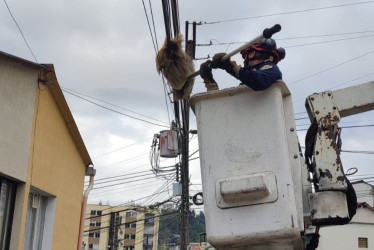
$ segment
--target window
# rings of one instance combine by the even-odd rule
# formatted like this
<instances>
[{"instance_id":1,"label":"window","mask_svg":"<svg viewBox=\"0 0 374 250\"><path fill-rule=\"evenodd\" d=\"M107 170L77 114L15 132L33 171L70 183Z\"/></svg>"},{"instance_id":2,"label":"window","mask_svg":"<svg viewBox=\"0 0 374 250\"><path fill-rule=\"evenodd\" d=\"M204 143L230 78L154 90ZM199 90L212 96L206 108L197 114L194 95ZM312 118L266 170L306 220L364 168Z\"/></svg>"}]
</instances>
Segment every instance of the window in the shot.
<instances>
[{"instance_id":1,"label":"window","mask_svg":"<svg viewBox=\"0 0 374 250\"><path fill-rule=\"evenodd\" d=\"M144 234L154 234L154 228L152 224L152 226L146 225L144 227Z\"/></svg>"},{"instance_id":2,"label":"window","mask_svg":"<svg viewBox=\"0 0 374 250\"><path fill-rule=\"evenodd\" d=\"M56 205L57 198L43 191L33 187L31 187L28 197L26 220L24 239L24 250L28 250L31 249L35 250L46 249L52 249L53 230L54 226Z\"/></svg>"},{"instance_id":3,"label":"window","mask_svg":"<svg viewBox=\"0 0 374 250\"><path fill-rule=\"evenodd\" d=\"M98 250L99 248L99 244L93 244L93 249L94 249Z\"/></svg>"},{"instance_id":4,"label":"window","mask_svg":"<svg viewBox=\"0 0 374 250\"><path fill-rule=\"evenodd\" d=\"M123 250L134 250L135 248L135 246L125 246L124 245Z\"/></svg>"},{"instance_id":5,"label":"window","mask_svg":"<svg viewBox=\"0 0 374 250\"><path fill-rule=\"evenodd\" d=\"M124 237L124 239L130 239L130 235L129 234L125 234Z\"/></svg>"},{"instance_id":6,"label":"window","mask_svg":"<svg viewBox=\"0 0 374 250\"><path fill-rule=\"evenodd\" d=\"M95 238L100 238L100 233L95 233Z\"/></svg>"},{"instance_id":7,"label":"window","mask_svg":"<svg viewBox=\"0 0 374 250\"><path fill-rule=\"evenodd\" d=\"M88 249L93 249L93 244L88 244Z\"/></svg>"},{"instance_id":8,"label":"window","mask_svg":"<svg viewBox=\"0 0 374 250\"><path fill-rule=\"evenodd\" d=\"M29 193L28 208L26 222L26 227L25 242L24 249L40 249L42 244L44 224L45 220L45 215L47 199L46 197L36 193Z\"/></svg>"},{"instance_id":9,"label":"window","mask_svg":"<svg viewBox=\"0 0 374 250\"><path fill-rule=\"evenodd\" d=\"M154 224L155 216L156 215L150 214L146 214L145 217L145 223L148 224Z\"/></svg>"},{"instance_id":10,"label":"window","mask_svg":"<svg viewBox=\"0 0 374 250\"><path fill-rule=\"evenodd\" d=\"M5 249L9 249L10 238L11 230L11 224L12 224L14 208L16 191L16 183L6 179L0 178L0 248L1 250Z\"/></svg>"},{"instance_id":11,"label":"window","mask_svg":"<svg viewBox=\"0 0 374 250\"><path fill-rule=\"evenodd\" d=\"M126 212L126 217L137 217L137 212L135 211L128 211L130 212Z\"/></svg>"},{"instance_id":12,"label":"window","mask_svg":"<svg viewBox=\"0 0 374 250\"><path fill-rule=\"evenodd\" d=\"M125 223L125 228L136 228L136 223Z\"/></svg>"},{"instance_id":13,"label":"window","mask_svg":"<svg viewBox=\"0 0 374 250\"><path fill-rule=\"evenodd\" d=\"M100 221L96 221L96 227L100 227L101 226L101 222Z\"/></svg>"},{"instance_id":14,"label":"window","mask_svg":"<svg viewBox=\"0 0 374 250\"><path fill-rule=\"evenodd\" d=\"M131 239L134 240L135 240L136 236L135 234L131 234Z\"/></svg>"},{"instance_id":15,"label":"window","mask_svg":"<svg viewBox=\"0 0 374 250\"><path fill-rule=\"evenodd\" d=\"M368 238L360 238L359 236L358 241L358 247L361 248L368 248Z\"/></svg>"},{"instance_id":16,"label":"window","mask_svg":"<svg viewBox=\"0 0 374 250\"><path fill-rule=\"evenodd\" d=\"M95 226L95 222L94 221L90 221L90 226L93 227Z\"/></svg>"},{"instance_id":17,"label":"window","mask_svg":"<svg viewBox=\"0 0 374 250\"><path fill-rule=\"evenodd\" d=\"M101 216L102 215L102 211L100 210L91 210L90 214L91 212L91 215L96 216L94 215Z\"/></svg>"},{"instance_id":18,"label":"window","mask_svg":"<svg viewBox=\"0 0 374 250\"><path fill-rule=\"evenodd\" d=\"M144 235L143 245L148 246L152 246L153 244L153 237L154 239L153 235Z\"/></svg>"},{"instance_id":19,"label":"window","mask_svg":"<svg viewBox=\"0 0 374 250\"><path fill-rule=\"evenodd\" d=\"M94 238L94 233L89 233L89 238Z\"/></svg>"}]
</instances>

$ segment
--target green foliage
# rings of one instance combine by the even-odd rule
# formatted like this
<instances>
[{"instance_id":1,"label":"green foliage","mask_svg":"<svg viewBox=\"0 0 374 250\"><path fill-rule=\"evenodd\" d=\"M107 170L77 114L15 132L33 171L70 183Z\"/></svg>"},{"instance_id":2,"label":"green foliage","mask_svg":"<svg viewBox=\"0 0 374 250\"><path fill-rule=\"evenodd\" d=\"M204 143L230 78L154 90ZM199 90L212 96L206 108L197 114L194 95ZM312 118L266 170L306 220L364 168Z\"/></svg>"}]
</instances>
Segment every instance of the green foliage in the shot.
<instances>
[{"instance_id":1,"label":"green foliage","mask_svg":"<svg viewBox=\"0 0 374 250\"><path fill-rule=\"evenodd\" d=\"M180 244L180 213L178 212L175 214L169 214L174 211L166 210L161 210L161 215L160 219L158 241L159 245L159 249L163 249L165 246L165 244L175 243L176 245ZM189 230L190 242L200 242L200 234L205 232L205 217L203 211L196 214L195 210L191 210L189 217Z\"/></svg>"}]
</instances>

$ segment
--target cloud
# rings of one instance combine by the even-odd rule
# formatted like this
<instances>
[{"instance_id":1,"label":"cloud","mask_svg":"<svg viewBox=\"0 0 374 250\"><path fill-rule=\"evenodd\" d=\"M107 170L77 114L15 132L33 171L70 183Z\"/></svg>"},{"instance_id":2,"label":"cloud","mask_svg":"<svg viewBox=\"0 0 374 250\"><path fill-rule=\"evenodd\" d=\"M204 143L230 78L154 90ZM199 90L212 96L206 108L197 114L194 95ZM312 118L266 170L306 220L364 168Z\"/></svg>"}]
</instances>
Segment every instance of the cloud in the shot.
<instances>
[{"instance_id":1,"label":"cloud","mask_svg":"<svg viewBox=\"0 0 374 250\"><path fill-rule=\"evenodd\" d=\"M40 63L53 63L61 86L65 87L161 121L173 120L172 106L166 92L166 102L162 79L157 73L155 67L155 51L142 3L130 1L49 1L34 0L25 2L7 1L29 44ZM298 82L289 86L293 96L295 113L305 112L304 103L307 96L313 93L325 90L349 81L341 87L367 82L373 79L373 75L358 80L350 81L372 72L373 59L371 55L355 58L372 50L373 37L350 38L361 34L332 36L338 33L347 33L371 30L370 24L374 21L371 9L372 3L285 14L281 13L332 6L337 2L305 2L290 0L280 3L268 0L259 2L247 1L207 1L192 0L179 2L180 31L185 34L185 21L220 21L247 18L242 20L197 26L197 44L207 44L212 39L225 43L235 43L230 45L197 46L196 57L212 56L218 52L228 52L260 34L263 29L278 23L282 25L282 31L274 36L279 46L286 47L286 57L279 65L286 83ZM91 156L99 155L151 137L164 128L159 127L108 111L91 103L65 93L66 98ZM34 60L4 4L0 8L0 30L2 37L0 44L2 51L33 61ZM372 150L373 128L344 130L344 149ZM131 148L96 159L98 166L104 166L125 159L128 154L135 156L150 149L150 140ZM144 188L131 191L126 198L119 192L109 198L110 191L96 197L93 201L109 199L112 204L152 194L158 187L147 188L145 183ZM97 179L107 176L120 174L131 168L150 169L148 155L141 160L108 168L105 174L98 171ZM165 30L161 1L151 1L158 46L164 42ZM236 86L240 83L222 71L214 70L214 75L221 88ZM372 160L371 154L364 157L352 155L343 155L346 165L368 166ZM200 172L199 159L191 162L191 179L199 184ZM201 79L197 76L193 94L206 91ZM127 114L142 118L149 121L153 120L95 100L99 103ZM153 33L153 24L148 2L146 5L149 23ZM367 123L373 122L371 113L359 119ZM191 110L191 130L196 128L195 116ZM352 59L352 61L329 70L329 68ZM196 70L205 60L195 61ZM241 58L237 55L232 58L241 64ZM300 131L299 136L302 142L305 132ZM325 42L334 39L344 39L336 42ZM190 148L197 148L196 140ZM308 123L307 119L296 123ZM286 40L294 37L309 37ZM309 36L327 35L314 38ZM374 34L369 32L360 36Z\"/></svg>"}]
</instances>

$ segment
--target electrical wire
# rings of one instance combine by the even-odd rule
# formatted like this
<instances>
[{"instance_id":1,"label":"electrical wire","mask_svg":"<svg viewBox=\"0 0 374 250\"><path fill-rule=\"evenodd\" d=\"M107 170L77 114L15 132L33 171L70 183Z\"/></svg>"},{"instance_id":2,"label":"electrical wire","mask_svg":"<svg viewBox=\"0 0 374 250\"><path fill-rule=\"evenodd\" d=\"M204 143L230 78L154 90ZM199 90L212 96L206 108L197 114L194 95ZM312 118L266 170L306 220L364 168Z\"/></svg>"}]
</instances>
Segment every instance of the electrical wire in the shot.
<instances>
[{"instance_id":1,"label":"electrical wire","mask_svg":"<svg viewBox=\"0 0 374 250\"><path fill-rule=\"evenodd\" d=\"M96 159L100 157L105 156L112 153L119 151L132 146L136 145L145 141L147 141L153 137L149 137L149 138L142 140L126 146L122 147L116 149L102 154L92 157L92 159Z\"/></svg>"},{"instance_id":2,"label":"electrical wire","mask_svg":"<svg viewBox=\"0 0 374 250\"><path fill-rule=\"evenodd\" d=\"M117 181L127 180L135 178L149 176L147 177L151 176L155 176L153 175L155 174L150 171L149 170L147 174L136 175L134 176L127 176L123 178L113 179L115 180L109 180L95 181L95 186L105 184L118 182ZM115 178L117 177L113 177L111 178Z\"/></svg>"},{"instance_id":3,"label":"electrical wire","mask_svg":"<svg viewBox=\"0 0 374 250\"><path fill-rule=\"evenodd\" d=\"M154 235L158 235L160 232L170 227L173 223L179 219L179 216L175 216L174 220L173 220L168 224L163 227L163 228L158 230ZM144 241L140 241L134 244L136 245L140 243L144 243L145 239L142 240Z\"/></svg>"},{"instance_id":4,"label":"electrical wire","mask_svg":"<svg viewBox=\"0 0 374 250\"><path fill-rule=\"evenodd\" d=\"M148 181L144 183L130 185L132 186L130 187L142 185L140 187L132 188L128 189L128 187L112 189L110 190L101 191L103 192L93 193L91 196L90 194L90 198L96 197L100 197L104 195L107 196L107 194L111 194L110 195L118 193L125 193L133 190L142 189L153 186L159 185L160 180L157 180L153 181Z\"/></svg>"},{"instance_id":5,"label":"electrical wire","mask_svg":"<svg viewBox=\"0 0 374 250\"><path fill-rule=\"evenodd\" d=\"M329 34L315 35L301 36L297 37L281 38L277 38L277 40L288 40L303 39L316 38L323 37L338 36L351 35L355 34L370 33L374 32L374 30L368 30L366 31L354 31L352 32L336 33Z\"/></svg>"},{"instance_id":6,"label":"electrical wire","mask_svg":"<svg viewBox=\"0 0 374 250\"><path fill-rule=\"evenodd\" d=\"M322 7L300 10L288 11L284 12L268 14L255 16L239 18L216 21L209 22L203 21L202 21L198 24L213 24L229 22L239 21L259 18L276 16L292 14L308 12L329 9L344 7L363 4L373 3L374 1L367 1L363 2L358 2L345 4Z\"/></svg>"},{"instance_id":7,"label":"electrical wire","mask_svg":"<svg viewBox=\"0 0 374 250\"><path fill-rule=\"evenodd\" d=\"M108 168L114 166L118 164L132 161L141 159L142 158L149 153L145 153L138 155L118 162L117 162L107 165L101 167L97 167L97 169L101 169L100 170Z\"/></svg>"},{"instance_id":8,"label":"electrical wire","mask_svg":"<svg viewBox=\"0 0 374 250\"><path fill-rule=\"evenodd\" d=\"M361 79L374 74L374 72L367 74L356 78L345 82L341 83L330 88L328 89L334 89L341 86L354 81ZM305 97L300 99L299 99L295 101L295 103L301 101L305 100L307 98ZM305 111L304 113L306 113Z\"/></svg>"},{"instance_id":9,"label":"electrical wire","mask_svg":"<svg viewBox=\"0 0 374 250\"><path fill-rule=\"evenodd\" d=\"M156 43L154 38L153 35L150 24L147 12L145 5L144 0L142 0L143 5L145 14L146 16L147 21L149 30L150 32L153 45L155 52L156 54L158 50L156 47Z\"/></svg>"},{"instance_id":10,"label":"electrical wire","mask_svg":"<svg viewBox=\"0 0 374 250\"><path fill-rule=\"evenodd\" d=\"M144 2L144 0L142 0L145 13L147 20L148 25L152 40L156 55L157 55L158 51L158 46L157 37L154 20L151 2L150 0L149 1L150 10L152 19L154 34L154 40L153 37L152 31L151 29L148 16ZM166 87L167 85L163 76L162 75L162 80L164 93L165 103L169 120L169 125L170 123L170 118L169 107L167 101L168 92ZM169 99L169 100L171 104L170 96ZM169 91L170 92L171 92L170 88Z\"/></svg>"},{"instance_id":11,"label":"electrical wire","mask_svg":"<svg viewBox=\"0 0 374 250\"><path fill-rule=\"evenodd\" d=\"M147 123L153 125L164 127L169 127L164 125L154 123L149 121L132 116L129 115L118 111L107 107L92 101L75 94L69 91L65 90L63 90L64 92L79 98L95 105L102 108L127 117L133 119Z\"/></svg>"},{"instance_id":12,"label":"electrical wire","mask_svg":"<svg viewBox=\"0 0 374 250\"><path fill-rule=\"evenodd\" d=\"M283 47L288 49L291 48L302 47L311 45L322 44L335 42L351 40L356 39L364 38L373 37L374 35L369 35L365 36L355 37L339 39L325 41L315 42L308 43L296 45L286 46Z\"/></svg>"},{"instance_id":13,"label":"electrical wire","mask_svg":"<svg viewBox=\"0 0 374 250\"><path fill-rule=\"evenodd\" d=\"M293 82L289 84L286 85L289 86L290 86L300 82L304 80L308 79L325 72L338 67L345 64L353 61L368 55L374 52L374 50L367 52L366 53L348 60L338 64L331 67L315 73L298 80Z\"/></svg>"},{"instance_id":14,"label":"electrical wire","mask_svg":"<svg viewBox=\"0 0 374 250\"><path fill-rule=\"evenodd\" d=\"M87 233L85 232L99 231L105 229L107 229L114 226L112 225L110 226L100 227L98 228L86 230L83 232ZM133 221L130 223L134 223L147 220L148 219L150 218L143 218L145 219L141 219ZM130 222L124 222L126 223L122 223L118 225L114 225L116 226L120 226L124 225ZM162 216L160 215L156 216L151 217L153 218L157 218ZM177 212L172 212L174 213L169 213L165 215L175 214Z\"/></svg>"},{"instance_id":15,"label":"electrical wire","mask_svg":"<svg viewBox=\"0 0 374 250\"><path fill-rule=\"evenodd\" d=\"M370 127L374 127L374 124L368 124L364 125L350 126L342 126L339 128L357 128ZM305 129L297 129L297 131L304 131L309 129L307 128Z\"/></svg>"},{"instance_id":16,"label":"electrical wire","mask_svg":"<svg viewBox=\"0 0 374 250\"><path fill-rule=\"evenodd\" d=\"M99 181L111 179L122 177L131 176L137 174L146 173L151 171L149 170L144 170L146 171L141 171L129 173L121 175L117 175L108 177L98 178L100 179L95 179L95 184ZM88 183L88 181L85 182Z\"/></svg>"},{"instance_id":17,"label":"electrical wire","mask_svg":"<svg viewBox=\"0 0 374 250\"><path fill-rule=\"evenodd\" d=\"M135 182L145 180L147 180L152 179L157 177L150 177L148 178L144 178L130 181L124 182L113 184L111 184L103 186L98 187L94 187L93 190L97 190L98 189L110 187L115 186L126 184Z\"/></svg>"},{"instance_id":18,"label":"electrical wire","mask_svg":"<svg viewBox=\"0 0 374 250\"><path fill-rule=\"evenodd\" d=\"M340 152L348 153L352 153L365 154L374 154L374 151L370 151L356 150L340 150ZM301 148L305 149L305 148L303 145Z\"/></svg>"},{"instance_id":19,"label":"electrical wire","mask_svg":"<svg viewBox=\"0 0 374 250\"><path fill-rule=\"evenodd\" d=\"M89 98L106 104L110 105L114 107L119 108L128 112L144 117L158 122L163 123L167 125L171 124L151 117L134 111L109 102L83 93L75 90L70 89L65 87L61 87L62 90L66 90Z\"/></svg>"},{"instance_id":20,"label":"electrical wire","mask_svg":"<svg viewBox=\"0 0 374 250\"><path fill-rule=\"evenodd\" d=\"M293 45L287 46L283 46L283 47L288 49L289 48L300 47L312 45L328 43L332 42L336 42L349 40L356 39L372 37L374 36L374 34L372 35L361 36L344 38L339 39L322 41L310 43ZM198 44L195 46L216 46L229 45L240 44L244 44L247 43L242 41L240 42L220 42L216 39L210 39L210 42L207 44ZM297 39L314 38L330 36L334 36L348 34L355 34L355 32L351 32L353 33L341 33L326 35L316 35L300 37L281 38L277 38L277 41L282 40L293 40ZM365 31L363 32L358 32L356 33L374 32L374 31ZM216 43L211 42L216 40ZM208 58L204 58L202 59L206 59Z\"/></svg>"},{"instance_id":21,"label":"electrical wire","mask_svg":"<svg viewBox=\"0 0 374 250\"><path fill-rule=\"evenodd\" d=\"M30 46L27 41L21 29L12 12L10 9L10 8L6 0L4 0L5 6L6 4L7 9L11 16L11 17L16 25L23 39L31 54L34 58L35 62L38 63L38 61Z\"/></svg>"}]
</instances>

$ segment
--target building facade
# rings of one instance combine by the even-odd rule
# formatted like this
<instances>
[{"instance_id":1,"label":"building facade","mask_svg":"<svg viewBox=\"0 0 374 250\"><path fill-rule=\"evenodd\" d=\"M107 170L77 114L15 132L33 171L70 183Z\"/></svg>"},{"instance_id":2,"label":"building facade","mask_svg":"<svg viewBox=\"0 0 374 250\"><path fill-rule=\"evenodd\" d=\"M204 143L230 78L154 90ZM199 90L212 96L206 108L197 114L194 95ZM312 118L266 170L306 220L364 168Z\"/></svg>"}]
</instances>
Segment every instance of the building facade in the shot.
<instances>
[{"instance_id":1,"label":"building facade","mask_svg":"<svg viewBox=\"0 0 374 250\"><path fill-rule=\"evenodd\" d=\"M346 250L355 250L374 249L374 210L373 206L374 186L362 181L352 183L357 195L358 207L356 214L349 224L341 226L334 226L322 227L319 232L320 233L319 250L329 250L333 249Z\"/></svg>"},{"instance_id":2,"label":"building facade","mask_svg":"<svg viewBox=\"0 0 374 250\"><path fill-rule=\"evenodd\" d=\"M0 52L0 202L0 250L7 249L22 250L37 249L56 250L77 249L81 213L84 182L86 171L92 163L74 120L57 81L53 65L43 65L30 62L5 53Z\"/></svg>"},{"instance_id":3,"label":"building facade","mask_svg":"<svg viewBox=\"0 0 374 250\"><path fill-rule=\"evenodd\" d=\"M86 249L104 250L108 249L113 250L157 250L159 225L159 213L155 210L139 207L135 207L117 206L113 207L106 205L94 205L88 204L87 207L85 219L85 227L83 241Z\"/></svg>"}]
</instances>

